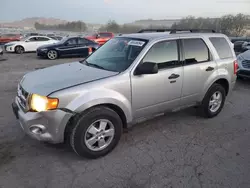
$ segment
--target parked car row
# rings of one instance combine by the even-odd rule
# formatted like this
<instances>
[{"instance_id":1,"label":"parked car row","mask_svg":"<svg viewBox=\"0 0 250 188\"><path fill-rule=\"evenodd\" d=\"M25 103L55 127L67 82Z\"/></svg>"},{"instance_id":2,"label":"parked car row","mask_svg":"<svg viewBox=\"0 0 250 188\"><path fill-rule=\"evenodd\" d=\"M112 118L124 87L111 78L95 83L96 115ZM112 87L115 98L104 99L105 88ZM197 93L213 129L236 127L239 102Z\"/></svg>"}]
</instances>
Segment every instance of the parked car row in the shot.
<instances>
[{"instance_id":1,"label":"parked car row","mask_svg":"<svg viewBox=\"0 0 250 188\"><path fill-rule=\"evenodd\" d=\"M14 40L5 44L4 48L6 52L14 52L20 54L27 52L36 52L38 57L45 57L52 60L56 59L60 57L71 56L86 56L89 54L89 50L94 51L110 39L114 37L114 34L109 32L103 32L97 34L84 37L79 36L77 37L65 37L57 36L53 34L45 36L46 35L40 35L36 33L27 34L26 37L21 37L17 40Z\"/></svg>"},{"instance_id":2,"label":"parked car row","mask_svg":"<svg viewBox=\"0 0 250 188\"><path fill-rule=\"evenodd\" d=\"M232 38L231 41L232 42L234 46L234 50L236 53L237 54L242 53L250 49L250 38L246 38L243 37L239 38Z\"/></svg>"}]
</instances>

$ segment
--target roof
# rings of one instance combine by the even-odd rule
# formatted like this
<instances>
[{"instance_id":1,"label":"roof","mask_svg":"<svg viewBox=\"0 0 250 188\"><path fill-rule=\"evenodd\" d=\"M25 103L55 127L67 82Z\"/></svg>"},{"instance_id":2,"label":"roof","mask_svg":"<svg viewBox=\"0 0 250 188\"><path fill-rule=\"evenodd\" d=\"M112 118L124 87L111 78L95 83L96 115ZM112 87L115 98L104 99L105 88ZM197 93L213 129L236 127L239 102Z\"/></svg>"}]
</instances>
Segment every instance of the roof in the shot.
<instances>
[{"instance_id":1,"label":"roof","mask_svg":"<svg viewBox=\"0 0 250 188\"><path fill-rule=\"evenodd\" d=\"M166 38L184 37L197 36L195 37L207 36L211 37L212 36L219 36L223 37L226 35L219 33L189 33L187 32L183 33L169 34L169 32L157 32L153 33L140 33L124 34L118 37L128 37L141 39L150 40Z\"/></svg>"}]
</instances>

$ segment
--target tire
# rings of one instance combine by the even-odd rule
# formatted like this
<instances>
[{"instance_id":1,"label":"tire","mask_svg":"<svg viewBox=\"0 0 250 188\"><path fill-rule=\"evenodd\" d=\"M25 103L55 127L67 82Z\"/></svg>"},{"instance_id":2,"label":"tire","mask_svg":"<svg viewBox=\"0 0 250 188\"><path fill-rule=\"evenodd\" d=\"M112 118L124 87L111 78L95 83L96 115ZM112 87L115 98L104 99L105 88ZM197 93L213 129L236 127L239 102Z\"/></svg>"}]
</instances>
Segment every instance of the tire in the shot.
<instances>
[{"instance_id":1,"label":"tire","mask_svg":"<svg viewBox=\"0 0 250 188\"><path fill-rule=\"evenodd\" d=\"M25 51L24 47L22 46L16 46L15 49L15 53L19 54L23 54Z\"/></svg>"},{"instance_id":2,"label":"tire","mask_svg":"<svg viewBox=\"0 0 250 188\"><path fill-rule=\"evenodd\" d=\"M119 116L116 112L109 108L105 107L94 107L82 115L75 121L73 123L72 129L69 134L70 138L70 144L75 153L82 157L93 159L106 155L113 150L118 143L121 137L122 133L122 122ZM101 132L100 124L107 125L103 132ZM101 146L104 142L106 145ZM113 137L111 135L113 130ZM103 136L102 134L107 134Z\"/></svg>"},{"instance_id":3,"label":"tire","mask_svg":"<svg viewBox=\"0 0 250 188\"><path fill-rule=\"evenodd\" d=\"M212 118L218 115L221 111L223 107L225 102L226 94L225 90L223 86L219 84L213 84L207 92L204 98L200 107L200 111L202 116L208 118ZM221 99L217 99L217 98L219 98ZM211 105L213 104L214 106ZM220 97L219 96L220 94Z\"/></svg>"},{"instance_id":4,"label":"tire","mask_svg":"<svg viewBox=\"0 0 250 188\"><path fill-rule=\"evenodd\" d=\"M58 58L58 52L55 50L49 50L47 53L47 58L51 60L54 60Z\"/></svg>"}]
</instances>

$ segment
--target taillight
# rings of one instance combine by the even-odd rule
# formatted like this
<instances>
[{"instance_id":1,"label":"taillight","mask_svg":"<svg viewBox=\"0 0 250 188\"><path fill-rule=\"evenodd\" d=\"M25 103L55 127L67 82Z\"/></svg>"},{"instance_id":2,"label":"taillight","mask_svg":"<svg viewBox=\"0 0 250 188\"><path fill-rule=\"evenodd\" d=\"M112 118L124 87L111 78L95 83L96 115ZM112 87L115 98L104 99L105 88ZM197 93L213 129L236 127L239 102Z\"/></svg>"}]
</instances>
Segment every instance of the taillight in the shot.
<instances>
[{"instance_id":1,"label":"taillight","mask_svg":"<svg viewBox=\"0 0 250 188\"><path fill-rule=\"evenodd\" d=\"M234 63L234 74L238 73L237 72L238 66L237 60L235 60Z\"/></svg>"}]
</instances>

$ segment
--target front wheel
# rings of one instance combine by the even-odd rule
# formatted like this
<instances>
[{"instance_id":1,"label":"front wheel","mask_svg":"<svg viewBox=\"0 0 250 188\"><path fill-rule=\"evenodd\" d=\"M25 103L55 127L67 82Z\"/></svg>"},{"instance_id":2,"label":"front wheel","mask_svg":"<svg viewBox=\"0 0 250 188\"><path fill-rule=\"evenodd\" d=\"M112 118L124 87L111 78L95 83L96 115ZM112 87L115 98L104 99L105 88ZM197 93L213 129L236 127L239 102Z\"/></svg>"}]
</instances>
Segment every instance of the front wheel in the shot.
<instances>
[{"instance_id":1,"label":"front wheel","mask_svg":"<svg viewBox=\"0 0 250 188\"><path fill-rule=\"evenodd\" d=\"M58 54L57 51L53 50L49 50L47 53L47 55L48 59L53 60L57 59L58 58Z\"/></svg>"},{"instance_id":2,"label":"front wheel","mask_svg":"<svg viewBox=\"0 0 250 188\"><path fill-rule=\"evenodd\" d=\"M215 84L211 86L204 98L202 102L201 109L202 114L204 117L211 118L217 116L221 111L223 107L225 102L226 94L224 87L219 84Z\"/></svg>"},{"instance_id":3,"label":"front wheel","mask_svg":"<svg viewBox=\"0 0 250 188\"><path fill-rule=\"evenodd\" d=\"M103 156L107 154L115 148L119 141L121 137L122 131L122 122L119 116L116 112L109 108L105 107L96 107L91 109L81 116L74 124L71 131L70 136L70 143L73 150L80 156L93 159Z\"/></svg>"},{"instance_id":4,"label":"front wheel","mask_svg":"<svg viewBox=\"0 0 250 188\"><path fill-rule=\"evenodd\" d=\"M20 46L16 46L15 48L15 52L18 54L20 54L24 53L25 49L24 51L24 47Z\"/></svg>"}]
</instances>

